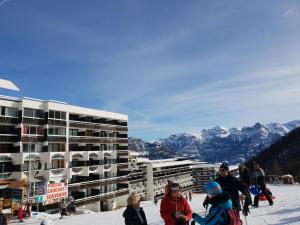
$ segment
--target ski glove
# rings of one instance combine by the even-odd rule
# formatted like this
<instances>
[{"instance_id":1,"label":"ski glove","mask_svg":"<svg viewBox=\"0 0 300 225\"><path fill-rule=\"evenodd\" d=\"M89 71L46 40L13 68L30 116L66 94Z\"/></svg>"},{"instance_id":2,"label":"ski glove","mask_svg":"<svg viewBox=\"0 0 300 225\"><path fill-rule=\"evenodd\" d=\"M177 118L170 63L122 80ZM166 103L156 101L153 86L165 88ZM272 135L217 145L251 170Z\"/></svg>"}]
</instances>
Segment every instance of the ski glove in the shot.
<instances>
[{"instance_id":1,"label":"ski glove","mask_svg":"<svg viewBox=\"0 0 300 225\"><path fill-rule=\"evenodd\" d=\"M242 212L244 216L248 216L250 213L250 212L249 208L247 204L245 204L243 208Z\"/></svg>"},{"instance_id":2,"label":"ski glove","mask_svg":"<svg viewBox=\"0 0 300 225\"><path fill-rule=\"evenodd\" d=\"M207 196L203 203L203 206L206 210L208 208L209 204L209 199Z\"/></svg>"}]
</instances>

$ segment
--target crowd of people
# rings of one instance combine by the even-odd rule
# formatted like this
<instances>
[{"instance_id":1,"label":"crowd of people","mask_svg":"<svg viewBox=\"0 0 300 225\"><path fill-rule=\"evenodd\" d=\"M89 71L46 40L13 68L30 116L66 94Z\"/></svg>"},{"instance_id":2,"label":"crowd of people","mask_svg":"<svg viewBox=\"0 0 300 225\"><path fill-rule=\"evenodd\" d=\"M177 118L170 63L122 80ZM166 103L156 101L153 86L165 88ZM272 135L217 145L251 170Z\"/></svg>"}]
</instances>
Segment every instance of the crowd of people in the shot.
<instances>
[{"instance_id":1,"label":"crowd of people","mask_svg":"<svg viewBox=\"0 0 300 225\"><path fill-rule=\"evenodd\" d=\"M257 161L253 163L254 168L252 172L250 173L247 167L242 164L239 167L239 178L232 175L229 170L229 166L225 163L220 166L218 176L215 180L208 182L203 189L206 191L207 195L203 203L206 212L204 217L192 211L187 200L188 196L184 197L182 194L180 185L169 180L165 188L165 193L161 201L160 208L160 213L161 217L164 221L165 225L188 225L197 223L201 225L211 225L242 224L240 212L246 217L250 214L249 206L257 207L260 199L258 194L264 194L270 205L273 205L272 195L270 191L266 186L264 172ZM128 205L123 214L126 225L147 225L146 215L142 207L140 207L140 196L136 194L128 197ZM251 200L250 187L258 188L261 192L257 192L254 198L254 202ZM188 198L191 200L191 193ZM155 199L155 204L157 204L157 199Z\"/></svg>"}]
</instances>

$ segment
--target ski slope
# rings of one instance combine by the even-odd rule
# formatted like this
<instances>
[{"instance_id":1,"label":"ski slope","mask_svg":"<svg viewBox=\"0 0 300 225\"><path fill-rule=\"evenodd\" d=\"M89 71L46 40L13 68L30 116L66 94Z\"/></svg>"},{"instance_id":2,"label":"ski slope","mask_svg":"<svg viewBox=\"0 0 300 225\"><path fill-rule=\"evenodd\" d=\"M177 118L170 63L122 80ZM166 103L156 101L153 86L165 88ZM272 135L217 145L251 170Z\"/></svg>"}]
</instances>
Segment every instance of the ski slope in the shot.
<instances>
[{"instance_id":1,"label":"ski slope","mask_svg":"<svg viewBox=\"0 0 300 225\"><path fill-rule=\"evenodd\" d=\"M260 202L259 208L250 207L250 214L247 218L247 225L263 225L268 224L277 225L300 224L300 187L299 183L294 185L271 185L269 186L276 198L273 206L269 206L267 201ZM36 225L40 224L42 218L47 218L52 221L54 225L81 225L85 224L90 225L124 225L124 221L122 215L124 208L122 208L115 211L95 213L90 213L79 215L75 215L64 217L64 219L59 219L60 214L52 215L40 213L34 216L24 223L28 224ZM142 203L148 221L148 225L162 225L164 224L161 218L160 219L159 208L160 202L158 202L157 207L153 202L147 201ZM203 215L205 212L202 203L205 196L204 194L195 194L190 202L191 207L194 211ZM242 216L245 225L246 224L244 216Z\"/></svg>"}]
</instances>

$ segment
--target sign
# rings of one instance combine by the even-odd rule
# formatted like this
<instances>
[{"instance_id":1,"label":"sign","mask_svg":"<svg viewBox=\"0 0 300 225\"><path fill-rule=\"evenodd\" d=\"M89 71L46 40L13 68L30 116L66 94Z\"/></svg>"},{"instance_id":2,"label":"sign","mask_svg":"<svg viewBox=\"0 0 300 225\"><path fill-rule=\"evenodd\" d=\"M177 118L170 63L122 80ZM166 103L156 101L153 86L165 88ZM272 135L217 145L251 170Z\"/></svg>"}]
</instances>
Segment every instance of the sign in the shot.
<instances>
[{"instance_id":1,"label":"sign","mask_svg":"<svg viewBox=\"0 0 300 225\"><path fill-rule=\"evenodd\" d=\"M48 183L47 186L47 197L46 199L47 203L54 202L60 199L65 198L69 195L68 194L65 184L65 183L60 182L58 183Z\"/></svg>"},{"instance_id":2,"label":"sign","mask_svg":"<svg viewBox=\"0 0 300 225\"><path fill-rule=\"evenodd\" d=\"M44 198L44 196L42 195L37 195L39 196L35 196L35 203L42 203Z\"/></svg>"},{"instance_id":3,"label":"sign","mask_svg":"<svg viewBox=\"0 0 300 225\"><path fill-rule=\"evenodd\" d=\"M35 185L35 195L46 195L47 191L47 183L45 182L36 182Z\"/></svg>"}]
</instances>

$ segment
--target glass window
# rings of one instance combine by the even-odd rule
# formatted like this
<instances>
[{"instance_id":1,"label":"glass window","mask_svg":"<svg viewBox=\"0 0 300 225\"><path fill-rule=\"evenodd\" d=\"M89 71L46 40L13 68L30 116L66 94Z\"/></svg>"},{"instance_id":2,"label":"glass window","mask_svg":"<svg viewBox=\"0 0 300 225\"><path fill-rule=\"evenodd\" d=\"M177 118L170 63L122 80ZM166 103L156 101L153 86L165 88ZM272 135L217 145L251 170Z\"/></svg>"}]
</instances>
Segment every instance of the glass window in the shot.
<instances>
[{"instance_id":1,"label":"glass window","mask_svg":"<svg viewBox=\"0 0 300 225\"><path fill-rule=\"evenodd\" d=\"M93 136L93 131L91 130L86 130L86 136Z\"/></svg>"},{"instance_id":2,"label":"glass window","mask_svg":"<svg viewBox=\"0 0 300 225\"><path fill-rule=\"evenodd\" d=\"M0 110L1 115L5 116L5 107L1 107L1 112Z\"/></svg>"},{"instance_id":3,"label":"glass window","mask_svg":"<svg viewBox=\"0 0 300 225\"><path fill-rule=\"evenodd\" d=\"M62 119L66 120L66 112L61 112L61 119Z\"/></svg>"},{"instance_id":4,"label":"glass window","mask_svg":"<svg viewBox=\"0 0 300 225\"><path fill-rule=\"evenodd\" d=\"M78 130L76 129L72 129L68 130L70 131L70 136L78 136Z\"/></svg>"},{"instance_id":5,"label":"glass window","mask_svg":"<svg viewBox=\"0 0 300 225\"><path fill-rule=\"evenodd\" d=\"M33 109L24 108L24 116L27 117L33 117Z\"/></svg>"},{"instance_id":6,"label":"glass window","mask_svg":"<svg viewBox=\"0 0 300 225\"><path fill-rule=\"evenodd\" d=\"M39 118L43 118L44 116L43 115L43 111L41 110L35 110L35 117Z\"/></svg>"},{"instance_id":7,"label":"glass window","mask_svg":"<svg viewBox=\"0 0 300 225\"><path fill-rule=\"evenodd\" d=\"M56 111L55 112L55 117L56 119L60 119L60 112Z\"/></svg>"},{"instance_id":8,"label":"glass window","mask_svg":"<svg viewBox=\"0 0 300 225\"><path fill-rule=\"evenodd\" d=\"M30 134L36 134L36 127L35 126L31 126L30 129Z\"/></svg>"},{"instance_id":9,"label":"glass window","mask_svg":"<svg viewBox=\"0 0 300 225\"><path fill-rule=\"evenodd\" d=\"M53 128L49 128L48 131L49 136L50 135L54 135L54 129Z\"/></svg>"},{"instance_id":10,"label":"glass window","mask_svg":"<svg viewBox=\"0 0 300 225\"><path fill-rule=\"evenodd\" d=\"M6 110L6 115L9 116L13 117L17 117L18 111L18 109L14 108L7 107Z\"/></svg>"},{"instance_id":11,"label":"glass window","mask_svg":"<svg viewBox=\"0 0 300 225\"><path fill-rule=\"evenodd\" d=\"M51 110L49 112L49 118L54 118L54 112L55 111Z\"/></svg>"}]
</instances>

